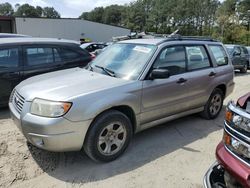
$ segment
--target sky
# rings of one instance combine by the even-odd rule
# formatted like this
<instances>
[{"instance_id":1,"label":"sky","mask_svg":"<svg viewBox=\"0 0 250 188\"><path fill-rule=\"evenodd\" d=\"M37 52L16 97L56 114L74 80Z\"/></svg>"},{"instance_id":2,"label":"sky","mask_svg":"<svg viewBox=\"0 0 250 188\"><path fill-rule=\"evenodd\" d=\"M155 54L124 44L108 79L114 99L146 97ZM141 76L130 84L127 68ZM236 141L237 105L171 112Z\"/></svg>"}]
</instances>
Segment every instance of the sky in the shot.
<instances>
[{"instance_id":1,"label":"sky","mask_svg":"<svg viewBox=\"0 0 250 188\"><path fill-rule=\"evenodd\" d=\"M82 12L86 12L90 11L96 7L105 6L103 7L113 4L117 4L122 5L131 2L135 1L133 0L0 0L0 3L8 2L12 4L14 8L16 3L23 4L27 3L34 6L39 6L43 7L47 6L54 7L61 15L61 17L68 18L75 18L80 16Z\"/></svg>"}]
</instances>

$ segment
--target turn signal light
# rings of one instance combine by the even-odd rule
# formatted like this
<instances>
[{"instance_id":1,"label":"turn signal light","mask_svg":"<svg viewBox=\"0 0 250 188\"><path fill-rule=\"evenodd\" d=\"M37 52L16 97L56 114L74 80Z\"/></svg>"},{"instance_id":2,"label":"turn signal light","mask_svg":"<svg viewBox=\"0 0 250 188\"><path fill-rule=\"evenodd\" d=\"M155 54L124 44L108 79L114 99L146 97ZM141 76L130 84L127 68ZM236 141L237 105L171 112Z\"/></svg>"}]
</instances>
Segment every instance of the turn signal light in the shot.
<instances>
[{"instance_id":1,"label":"turn signal light","mask_svg":"<svg viewBox=\"0 0 250 188\"><path fill-rule=\"evenodd\" d=\"M225 132L224 131L223 140L226 145L230 145L231 143L231 136Z\"/></svg>"},{"instance_id":2,"label":"turn signal light","mask_svg":"<svg viewBox=\"0 0 250 188\"><path fill-rule=\"evenodd\" d=\"M225 119L227 122L231 122L232 121L233 113L231 111L227 110L226 111L225 115Z\"/></svg>"}]
</instances>

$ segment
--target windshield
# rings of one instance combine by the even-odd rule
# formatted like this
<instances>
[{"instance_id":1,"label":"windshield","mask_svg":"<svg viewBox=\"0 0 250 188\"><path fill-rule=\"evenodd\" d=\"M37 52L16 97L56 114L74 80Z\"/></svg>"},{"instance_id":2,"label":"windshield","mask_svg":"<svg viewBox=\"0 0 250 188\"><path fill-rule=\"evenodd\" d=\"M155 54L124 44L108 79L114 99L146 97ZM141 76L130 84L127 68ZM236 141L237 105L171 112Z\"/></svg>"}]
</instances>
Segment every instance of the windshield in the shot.
<instances>
[{"instance_id":1,"label":"windshield","mask_svg":"<svg viewBox=\"0 0 250 188\"><path fill-rule=\"evenodd\" d=\"M232 46L226 46L226 48L229 54L232 54L234 49L234 47Z\"/></svg>"},{"instance_id":2,"label":"windshield","mask_svg":"<svg viewBox=\"0 0 250 188\"><path fill-rule=\"evenodd\" d=\"M90 65L93 71L97 71L102 73L107 74L107 69L110 73L111 71L115 77L117 77L130 80L134 80L138 78L144 67L150 59L157 47L154 45L131 44L129 44L121 43L117 43L110 46L92 61L91 65Z\"/></svg>"}]
</instances>

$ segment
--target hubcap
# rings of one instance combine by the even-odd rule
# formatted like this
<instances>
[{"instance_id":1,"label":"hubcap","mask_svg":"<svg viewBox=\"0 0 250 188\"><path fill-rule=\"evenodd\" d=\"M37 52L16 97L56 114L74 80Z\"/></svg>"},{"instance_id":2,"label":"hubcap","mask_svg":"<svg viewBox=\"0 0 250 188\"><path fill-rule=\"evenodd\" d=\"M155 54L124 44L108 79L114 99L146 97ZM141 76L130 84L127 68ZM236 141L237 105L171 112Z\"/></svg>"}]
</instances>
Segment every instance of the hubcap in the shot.
<instances>
[{"instance_id":1,"label":"hubcap","mask_svg":"<svg viewBox=\"0 0 250 188\"><path fill-rule=\"evenodd\" d=\"M217 94L215 95L214 95L211 101L210 106L210 112L212 115L216 115L220 110L222 104L222 100L221 95Z\"/></svg>"},{"instance_id":2,"label":"hubcap","mask_svg":"<svg viewBox=\"0 0 250 188\"><path fill-rule=\"evenodd\" d=\"M127 133L125 127L118 122L110 124L108 126L104 127L99 136L98 145L98 151L104 155L113 155L117 153L121 149L124 144L126 140Z\"/></svg>"}]
</instances>

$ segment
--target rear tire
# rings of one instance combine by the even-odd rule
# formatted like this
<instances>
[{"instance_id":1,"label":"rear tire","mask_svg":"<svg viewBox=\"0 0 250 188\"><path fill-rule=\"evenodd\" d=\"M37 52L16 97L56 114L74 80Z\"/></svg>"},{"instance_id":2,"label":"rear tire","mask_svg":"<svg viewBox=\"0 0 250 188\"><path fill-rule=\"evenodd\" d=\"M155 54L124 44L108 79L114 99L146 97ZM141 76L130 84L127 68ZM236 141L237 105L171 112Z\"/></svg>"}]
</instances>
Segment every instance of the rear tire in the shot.
<instances>
[{"instance_id":1,"label":"rear tire","mask_svg":"<svg viewBox=\"0 0 250 188\"><path fill-rule=\"evenodd\" d=\"M212 93L209 99L204 107L204 110L201 114L202 117L209 120L210 119L215 119L219 114L221 110L223 105L224 95L221 89L217 88L212 92Z\"/></svg>"},{"instance_id":2,"label":"rear tire","mask_svg":"<svg viewBox=\"0 0 250 188\"><path fill-rule=\"evenodd\" d=\"M90 129L86 137L84 145L84 149L86 153L89 157L95 161L105 162L109 162L114 160L120 156L124 152L128 146L132 137L132 126L131 122L128 117L124 114L118 111L114 110L110 110L105 112L97 117L92 124Z\"/></svg>"}]
</instances>

